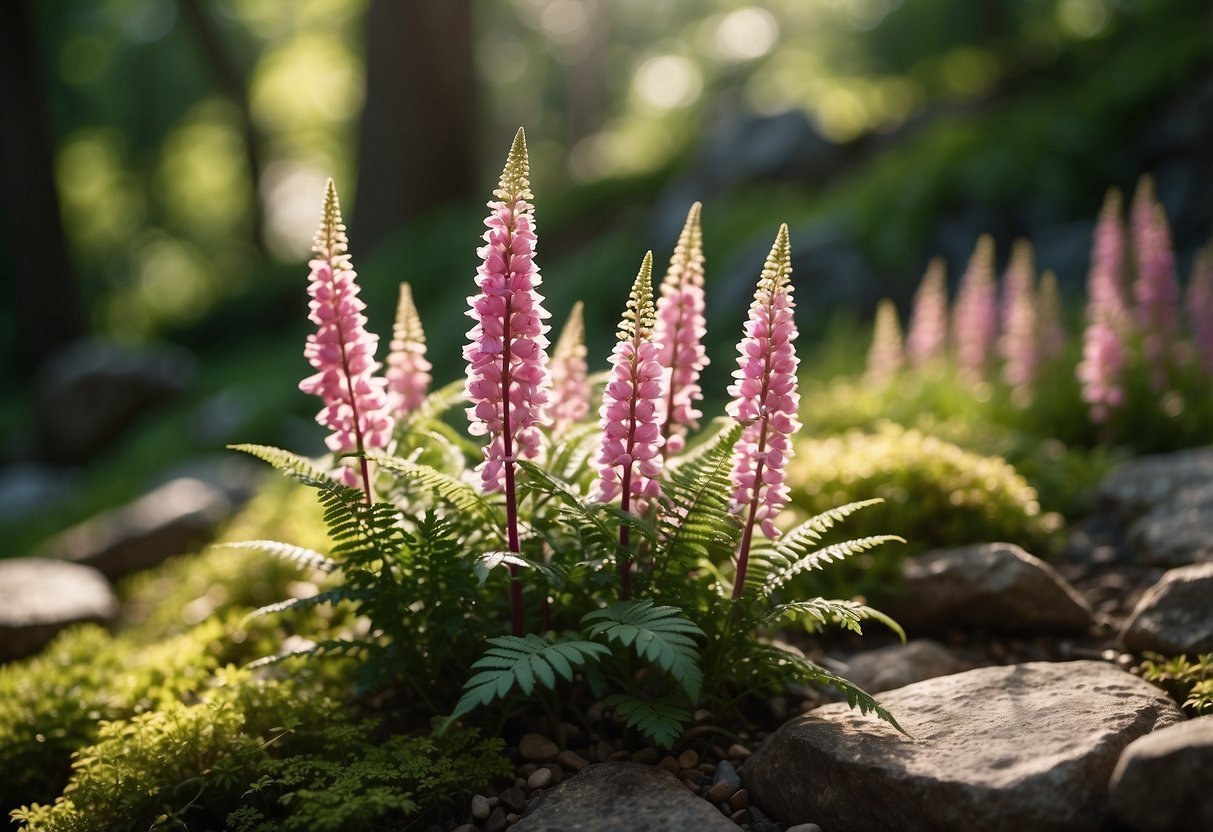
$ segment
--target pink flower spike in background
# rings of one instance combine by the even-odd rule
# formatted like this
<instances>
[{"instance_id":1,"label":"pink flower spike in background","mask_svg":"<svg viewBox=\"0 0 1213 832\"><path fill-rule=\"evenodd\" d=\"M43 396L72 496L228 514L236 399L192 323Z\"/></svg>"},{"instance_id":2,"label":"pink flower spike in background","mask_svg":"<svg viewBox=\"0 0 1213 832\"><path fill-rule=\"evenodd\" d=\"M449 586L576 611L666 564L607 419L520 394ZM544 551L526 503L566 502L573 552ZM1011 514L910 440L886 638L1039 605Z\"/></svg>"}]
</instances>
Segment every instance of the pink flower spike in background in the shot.
<instances>
[{"instance_id":1,"label":"pink flower spike in background","mask_svg":"<svg viewBox=\"0 0 1213 832\"><path fill-rule=\"evenodd\" d=\"M317 332L308 336L304 355L317 372L300 382L299 387L303 392L321 397L325 405L315 419L332 430L325 443L335 453L363 452L387 447L394 426L385 392L386 379L374 376L380 365L374 359L379 337L366 332L365 303L358 298L359 290L347 250L348 242L334 185L331 179L327 183L322 220L313 245L316 257L310 261L309 294L309 319L318 326ZM361 478L349 464L343 467L342 478L350 487L363 486L368 503L373 499L367 460L359 459Z\"/></svg>"},{"instance_id":2,"label":"pink flower spike in background","mask_svg":"<svg viewBox=\"0 0 1213 832\"><path fill-rule=\"evenodd\" d=\"M959 285L952 320L952 341L960 374L969 382L984 380L987 375L998 328L996 287L994 280L994 239L988 234L980 237Z\"/></svg>"},{"instance_id":3,"label":"pink flower spike in background","mask_svg":"<svg viewBox=\"0 0 1213 832\"><path fill-rule=\"evenodd\" d=\"M1131 220L1137 273L1133 288L1135 322L1143 338L1144 354L1151 373L1151 382L1156 391L1166 386L1170 360L1167 349L1177 341L1179 323L1178 318L1179 288L1169 225L1164 210L1155 198L1152 179L1147 176L1142 178L1134 197Z\"/></svg>"},{"instance_id":4,"label":"pink flower spike in background","mask_svg":"<svg viewBox=\"0 0 1213 832\"><path fill-rule=\"evenodd\" d=\"M1064 355L1068 341L1068 336L1063 317L1063 309L1057 277L1053 270L1043 272L1036 296L1037 353L1039 361L1043 364L1056 361Z\"/></svg>"},{"instance_id":5,"label":"pink flower spike in background","mask_svg":"<svg viewBox=\"0 0 1213 832\"><path fill-rule=\"evenodd\" d=\"M619 499L621 510L642 515L651 501L661 496L658 480L661 470L661 438L658 411L664 393L658 345L653 340L655 317L652 293L652 253L648 252L635 279L610 360L611 368L600 411L603 434L601 452L596 463L598 475L593 488L594 499L604 503ZM626 599L630 589L630 567L626 551L629 544L629 526L621 523L619 531L621 596Z\"/></svg>"},{"instance_id":6,"label":"pink flower spike in background","mask_svg":"<svg viewBox=\"0 0 1213 832\"><path fill-rule=\"evenodd\" d=\"M865 379L868 384L879 385L890 383L896 376L904 362L901 328L897 311L891 300L883 298L877 305L873 334L873 340L868 352Z\"/></svg>"},{"instance_id":7,"label":"pink flower spike in background","mask_svg":"<svg viewBox=\"0 0 1213 832\"><path fill-rule=\"evenodd\" d=\"M388 359L387 377L389 398L393 415L398 419L415 410L421 404L428 392L431 381L431 365L426 356L425 336L419 315L413 301L410 284L402 282L400 286L397 311Z\"/></svg>"},{"instance_id":8,"label":"pink flower spike in background","mask_svg":"<svg viewBox=\"0 0 1213 832\"><path fill-rule=\"evenodd\" d=\"M1196 257L1186 292L1184 306L1188 319L1197 358L1207 375L1213 378L1213 246L1206 246Z\"/></svg>"},{"instance_id":9,"label":"pink flower spike in background","mask_svg":"<svg viewBox=\"0 0 1213 832\"><path fill-rule=\"evenodd\" d=\"M702 249L701 204L696 201L690 209L662 284L656 306L656 326L654 339L660 346L659 359L665 371L666 394L660 414L665 455L679 453L685 445L687 432L698 428L698 420L703 414L693 406L703 397L699 382L700 375L709 362L702 340L706 332L704 281L704 258Z\"/></svg>"},{"instance_id":10,"label":"pink flower spike in background","mask_svg":"<svg viewBox=\"0 0 1213 832\"><path fill-rule=\"evenodd\" d=\"M918 289L915 293L906 342L906 357L911 365L919 368L942 360L946 354L948 327L948 303L946 279L946 264L943 258L937 257L931 260Z\"/></svg>"},{"instance_id":11,"label":"pink flower spike in background","mask_svg":"<svg viewBox=\"0 0 1213 832\"><path fill-rule=\"evenodd\" d=\"M582 419L589 412L590 387L588 381L587 349L584 340L583 302L577 301L572 308L554 348L551 363L552 398L549 409L554 432L559 432Z\"/></svg>"},{"instance_id":12,"label":"pink flower spike in background","mask_svg":"<svg viewBox=\"0 0 1213 832\"><path fill-rule=\"evenodd\" d=\"M1126 363L1124 338L1129 324L1124 286L1124 275L1126 243L1120 192L1114 189L1106 195L1095 230L1087 288L1086 327L1083 338L1083 355L1076 372L1081 388L1082 399L1089 404L1092 421L1097 424L1106 422L1112 413L1124 404L1123 374Z\"/></svg>"},{"instance_id":13,"label":"pink flower spike in background","mask_svg":"<svg viewBox=\"0 0 1213 832\"><path fill-rule=\"evenodd\" d=\"M794 320L791 278L792 269L787 224L783 224L762 270L738 348L738 369L733 372L734 383L727 390L732 399L726 413L747 425L734 448L732 479L735 484L730 503L731 511L744 516L743 535L737 557L733 599L741 598L754 526L759 525L767 536L774 539L779 533L774 521L788 499L788 489L784 482L786 465L793 453L791 438L798 430L797 358L793 344L798 334Z\"/></svg>"},{"instance_id":14,"label":"pink flower spike in background","mask_svg":"<svg viewBox=\"0 0 1213 832\"><path fill-rule=\"evenodd\" d=\"M1013 245L1011 258L1004 276L1001 308L1002 324L998 345L1000 355L1003 360L1003 380L1012 390L1013 396L1018 404L1026 404L1037 374L1037 341L1034 256L1030 241L1019 239Z\"/></svg>"}]
</instances>

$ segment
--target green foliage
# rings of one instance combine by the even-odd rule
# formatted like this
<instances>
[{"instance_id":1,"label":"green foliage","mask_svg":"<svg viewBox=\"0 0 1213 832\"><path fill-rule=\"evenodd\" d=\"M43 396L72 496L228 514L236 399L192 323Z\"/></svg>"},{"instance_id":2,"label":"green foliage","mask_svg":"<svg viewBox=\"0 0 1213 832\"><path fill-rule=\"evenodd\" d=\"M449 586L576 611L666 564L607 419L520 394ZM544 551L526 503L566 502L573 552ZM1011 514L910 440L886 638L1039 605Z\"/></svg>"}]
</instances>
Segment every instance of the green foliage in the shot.
<instances>
[{"instance_id":1,"label":"green foliage","mask_svg":"<svg viewBox=\"0 0 1213 832\"><path fill-rule=\"evenodd\" d=\"M626 694L616 694L603 699L603 705L614 709L618 715L625 718L627 726L638 730L651 741L664 748L670 748L682 733L683 727L691 718L691 714L684 708L676 704L677 700L671 697L663 697L656 699L642 699Z\"/></svg>"},{"instance_id":2,"label":"green foliage","mask_svg":"<svg viewBox=\"0 0 1213 832\"><path fill-rule=\"evenodd\" d=\"M1144 661L1137 669L1144 679L1162 688L1192 716L1213 715L1213 653L1198 655L1195 661L1190 661L1185 654L1168 658L1156 653L1146 652Z\"/></svg>"},{"instance_id":3,"label":"green foliage","mask_svg":"<svg viewBox=\"0 0 1213 832\"><path fill-rule=\"evenodd\" d=\"M698 702L702 680L697 646L693 637L705 635L700 628L682 616L678 609L668 606L655 606L651 599L634 602L622 602L586 614L581 621L589 637L604 637L609 642L617 642L623 646L633 648L640 657L656 664L671 675L686 693L691 702Z\"/></svg>"}]
</instances>

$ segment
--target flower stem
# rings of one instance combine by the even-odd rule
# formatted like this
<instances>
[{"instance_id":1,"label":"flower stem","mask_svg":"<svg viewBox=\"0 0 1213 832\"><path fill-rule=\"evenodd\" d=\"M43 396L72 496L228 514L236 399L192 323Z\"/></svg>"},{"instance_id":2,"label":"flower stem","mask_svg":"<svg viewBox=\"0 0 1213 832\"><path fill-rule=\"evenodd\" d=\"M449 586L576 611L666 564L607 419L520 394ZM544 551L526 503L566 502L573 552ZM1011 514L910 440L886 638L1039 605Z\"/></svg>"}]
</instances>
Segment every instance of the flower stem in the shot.
<instances>
[{"instance_id":1,"label":"flower stem","mask_svg":"<svg viewBox=\"0 0 1213 832\"><path fill-rule=\"evenodd\" d=\"M630 580L631 564L627 551L630 544L630 529L626 522L621 520L619 530L619 552L617 556L620 576L620 594L621 600L630 600ZM632 463L630 461L624 471L622 479L621 510L627 513L630 509L630 493L632 470Z\"/></svg>"},{"instance_id":2,"label":"flower stem","mask_svg":"<svg viewBox=\"0 0 1213 832\"><path fill-rule=\"evenodd\" d=\"M507 296L503 323L502 382L503 445L508 549L519 555L521 551L518 529L518 520L513 451L513 439L510 422L510 349L511 297ZM522 589L518 568L515 564L509 564L512 634L517 637L524 636L524 623Z\"/></svg>"},{"instance_id":3,"label":"flower stem","mask_svg":"<svg viewBox=\"0 0 1213 832\"><path fill-rule=\"evenodd\" d=\"M373 497L368 464L365 454L365 447L361 429L357 398L355 394L345 342L345 335L341 325L342 319L339 311L341 297L334 291L333 307L341 354L341 362L344 373L356 442L356 449L359 456L360 469L363 482L365 499L368 506L373 504ZM330 263L330 269L334 268Z\"/></svg>"}]
</instances>

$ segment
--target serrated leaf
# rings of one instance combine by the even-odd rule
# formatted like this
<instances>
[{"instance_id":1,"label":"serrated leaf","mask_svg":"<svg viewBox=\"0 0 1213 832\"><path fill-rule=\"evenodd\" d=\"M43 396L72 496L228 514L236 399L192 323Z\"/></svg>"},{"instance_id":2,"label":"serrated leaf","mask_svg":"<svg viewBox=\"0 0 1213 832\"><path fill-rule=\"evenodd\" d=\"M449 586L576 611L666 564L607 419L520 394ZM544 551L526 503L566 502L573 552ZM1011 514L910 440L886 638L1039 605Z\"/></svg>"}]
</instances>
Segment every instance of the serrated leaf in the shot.
<instances>
[{"instance_id":1,"label":"serrated leaf","mask_svg":"<svg viewBox=\"0 0 1213 832\"><path fill-rule=\"evenodd\" d=\"M669 606L656 606L651 599L632 602L620 602L606 608L590 612L582 617L582 625L590 637L605 637L608 642L614 641L633 649L640 657L655 663L670 674L685 691L692 702L698 702L702 681L698 649L693 637L704 635L699 627L685 618L677 608Z\"/></svg>"},{"instance_id":2,"label":"serrated leaf","mask_svg":"<svg viewBox=\"0 0 1213 832\"><path fill-rule=\"evenodd\" d=\"M811 552L772 571L765 578L763 585L763 593L768 595L780 588L797 575L806 571L823 568L823 564L835 562L866 551L888 542L906 542L898 535L875 535L836 543Z\"/></svg>"},{"instance_id":3,"label":"serrated leaf","mask_svg":"<svg viewBox=\"0 0 1213 832\"><path fill-rule=\"evenodd\" d=\"M870 695L846 679L831 672L802 656L770 645L758 648L758 657L770 665L784 669L796 680L828 685L838 690L852 709L858 708L862 714L874 713L881 719L906 736L910 736L900 725L892 714Z\"/></svg>"},{"instance_id":4,"label":"serrated leaf","mask_svg":"<svg viewBox=\"0 0 1213 832\"><path fill-rule=\"evenodd\" d=\"M627 694L616 694L604 700L603 705L614 709L618 715L624 717L628 726L636 728L649 739L663 748L669 748L682 734L684 725L691 720L691 714L684 708L673 704L673 700L667 697L651 700L643 700Z\"/></svg>"},{"instance_id":5,"label":"serrated leaf","mask_svg":"<svg viewBox=\"0 0 1213 832\"><path fill-rule=\"evenodd\" d=\"M907 640L904 630L896 621L886 614L869 606L850 600L831 600L818 598L787 603L776 606L763 617L764 623L772 624L783 618L794 620L805 617L811 618L823 626L828 623L834 623L858 634L862 634L861 622L865 620L876 620L886 625L897 634L903 643Z\"/></svg>"},{"instance_id":6,"label":"serrated leaf","mask_svg":"<svg viewBox=\"0 0 1213 832\"><path fill-rule=\"evenodd\" d=\"M326 572L332 572L339 568L338 562L311 549L277 541L263 540L253 540L215 544L211 548L237 549L263 552L294 563Z\"/></svg>"}]
</instances>

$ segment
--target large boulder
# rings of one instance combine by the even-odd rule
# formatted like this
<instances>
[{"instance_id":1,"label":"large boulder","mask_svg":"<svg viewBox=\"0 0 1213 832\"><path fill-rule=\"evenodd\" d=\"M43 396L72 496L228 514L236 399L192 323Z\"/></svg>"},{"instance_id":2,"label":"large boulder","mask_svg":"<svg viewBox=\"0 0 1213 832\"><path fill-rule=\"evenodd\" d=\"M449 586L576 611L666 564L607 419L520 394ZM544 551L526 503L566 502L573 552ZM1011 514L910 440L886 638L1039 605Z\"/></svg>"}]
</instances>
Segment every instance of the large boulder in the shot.
<instances>
[{"instance_id":1,"label":"large boulder","mask_svg":"<svg viewBox=\"0 0 1213 832\"><path fill-rule=\"evenodd\" d=\"M1160 580L1143 595L1123 627L1120 638L1126 648L1137 652L1151 650L1165 654L1213 652L1213 561L1169 570Z\"/></svg>"},{"instance_id":2,"label":"large boulder","mask_svg":"<svg viewBox=\"0 0 1213 832\"><path fill-rule=\"evenodd\" d=\"M1213 718L1203 717L1167 727L1136 740L1125 749L1112 775L1110 786L1110 799L1114 814L1131 828L1140 832L1195 832L1213 829Z\"/></svg>"},{"instance_id":3,"label":"large boulder","mask_svg":"<svg viewBox=\"0 0 1213 832\"><path fill-rule=\"evenodd\" d=\"M874 693L890 690L928 679L957 673L968 669L968 665L939 643L925 639L916 639L906 643L862 652L846 660L843 674L847 679L867 692Z\"/></svg>"},{"instance_id":4,"label":"large boulder","mask_svg":"<svg viewBox=\"0 0 1213 832\"><path fill-rule=\"evenodd\" d=\"M943 629L976 627L1005 631L1080 632L1089 628L1092 614L1089 605L1050 565L1010 543L990 543L934 551L906 560L902 567L904 585L898 599L887 605L887 610L908 630L938 631Z\"/></svg>"},{"instance_id":5,"label":"large boulder","mask_svg":"<svg viewBox=\"0 0 1213 832\"><path fill-rule=\"evenodd\" d=\"M815 822L832 832L875 829L972 830L995 832L1098 830L1106 818L1108 780L1122 749L1140 735L1184 719L1178 708L1161 690L1111 665L1091 660L1062 663L1041 662L983 668L921 682L881 695L881 701L910 735L839 703L818 708L786 724L764 742L741 771L753 803L787 824Z\"/></svg>"},{"instance_id":6,"label":"large boulder","mask_svg":"<svg viewBox=\"0 0 1213 832\"><path fill-rule=\"evenodd\" d=\"M515 832L634 832L638 830L694 830L698 832L737 832L737 826L708 803L694 794L674 775L662 768L634 763L620 762L593 765L531 802L523 818L510 828Z\"/></svg>"},{"instance_id":7,"label":"large boulder","mask_svg":"<svg viewBox=\"0 0 1213 832\"><path fill-rule=\"evenodd\" d=\"M1147 565L1168 567L1213 560L1213 478L1206 482L1188 485L1178 489L1165 501L1154 507L1133 523L1128 531L1137 560Z\"/></svg>"},{"instance_id":8,"label":"large boulder","mask_svg":"<svg viewBox=\"0 0 1213 832\"><path fill-rule=\"evenodd\" d=\"M117 617L119 606L110 584L101 573L90 567L44 558L18 558L0 561L0 592L4 596L0 608L0 661L19 659L36 653L60 631L71 624L86 622L109 623Z\"/></svg>"}]
</instances>

